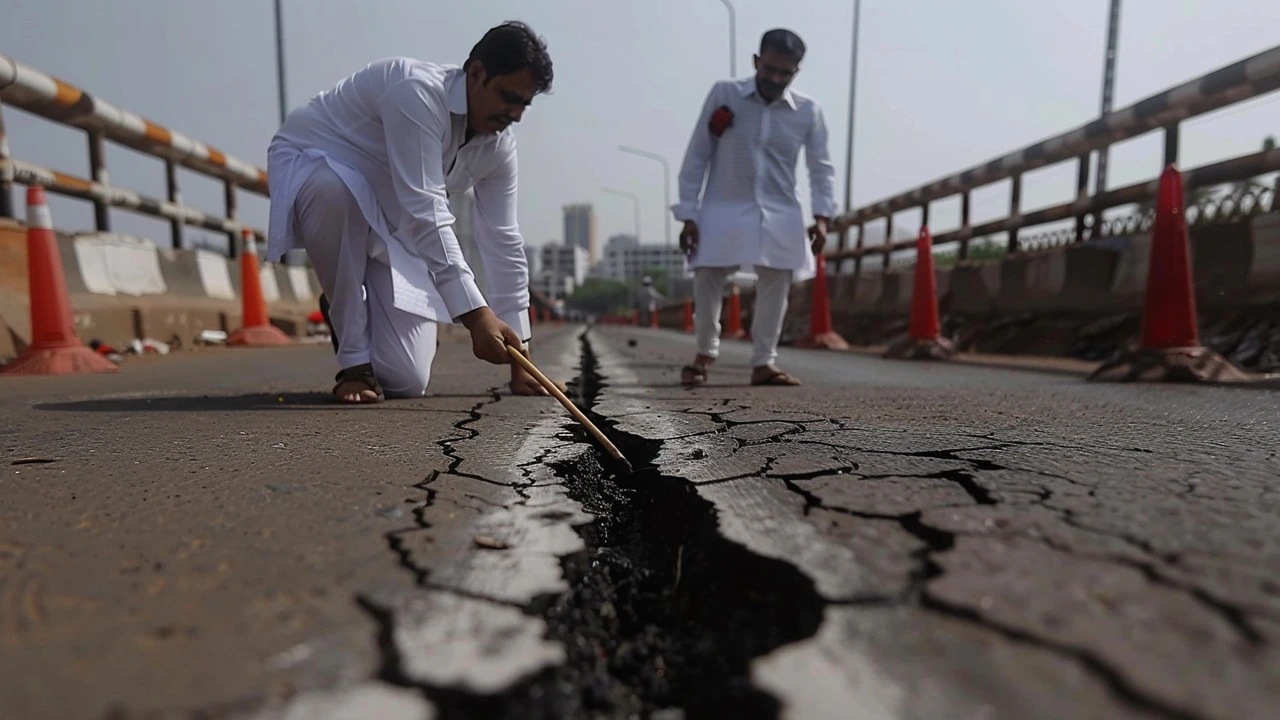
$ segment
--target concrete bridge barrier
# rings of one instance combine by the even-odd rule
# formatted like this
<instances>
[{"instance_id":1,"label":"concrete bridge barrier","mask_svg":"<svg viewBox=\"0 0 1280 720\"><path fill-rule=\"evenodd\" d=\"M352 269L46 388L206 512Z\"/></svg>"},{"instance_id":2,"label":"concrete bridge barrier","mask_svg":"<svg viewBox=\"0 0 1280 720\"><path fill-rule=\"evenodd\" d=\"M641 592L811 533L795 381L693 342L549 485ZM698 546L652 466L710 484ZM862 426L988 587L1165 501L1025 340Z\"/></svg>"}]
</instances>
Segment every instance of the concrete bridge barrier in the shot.
<instances>
[{"instance_id":1,"label":"concrete bridge barrier","mask_svg":"<svg viewBox=\"0 0 1280 720\"><path fill-rule=\"evenodd\" d=\"M1111 292L1116 280L1116 274L1121 254L1115 249L1094 244L1068 246L1062 252L1064 260L1064 276L1059 307L1069 312L1084 312L1105 311L1111 307Z\"/></svg>"},{"instance_id":2,"label":"concrete bridge barrier","mask_svg":"<svg viewBox=\"0 0 1280 720\"><path fill-rule=\"evenodd\" d=\"M1000 263L989 263L973 264L967 263L956 266L951 272L950 285L951 302L950 309L952 313L967 316L980 316L990 314L995 306L994 299L1000 288Z\"/></svg>"},{"instance_id":3,"label":"concrete bridge barrier","mask_svg":"<svg viewBox=\"0 0 1280 720\"><path fill-rule=\"evenodd\" d=\"M72 234L58 233L58 244L77 334L85 341L96 339L121 348L134 338L148 337L167 342L175 338L189 345L202 330L232 330L240 325L239 276L238 262L209 251L160 249L145 240L114 234ZM30 334L25 227L18 223L0 220L0 358L15 356L26 344ZM261 271L273 323L296 335L306 331L305 316L314 309L317 284L310 268L265 265Z\"/></svg>"},{"instance_id":4,"label":"concrete bridge barrier","mask_svg":"<svg viewBox=\"0 0 1280 720\"><path fill-rule=\"evenodd\" d=\"M1254 251L1252 233L1249 224L1225 224L1200 227L1191 237L1191 246L1197 306L1203 310L1250 304L1251 299L1248 286Z\"/></svg>"},{"instance_id":5,"label":"concrete bridge barrier","mask_svg":"<svg viewBox=\"0 0 1280 720\"><path fill-rule=\"evenodd\" d=\"M1280 302L1280 212L1254 218L1250 226L1251 259L1247 280L1248 293L1254 302L1263 303Z\"/></svg>"},{"instance_id":6,"label":"concrete bridge barrier","mask_svg":"<svg viewBox=\"0 0 1280 720\"><path fill-rule=\"evenodd\" d=\"M1058 249L1034 254L1020 254L1006 259L999 264L1000 280L993 304L996 312L1008 312L1015 313L1053 308L1060 305L1066 278L1066 255Z\"/></svg>"}]
</instances>

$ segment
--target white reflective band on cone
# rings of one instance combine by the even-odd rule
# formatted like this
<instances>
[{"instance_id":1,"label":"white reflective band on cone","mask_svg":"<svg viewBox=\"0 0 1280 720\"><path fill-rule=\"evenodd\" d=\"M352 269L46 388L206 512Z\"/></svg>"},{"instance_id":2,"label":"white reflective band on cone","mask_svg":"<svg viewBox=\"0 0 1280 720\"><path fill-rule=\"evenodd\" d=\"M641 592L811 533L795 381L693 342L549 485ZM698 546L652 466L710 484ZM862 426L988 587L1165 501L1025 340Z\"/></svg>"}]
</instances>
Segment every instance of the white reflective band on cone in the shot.
<instances>
[{"instance_id":1,"label":"white reflective band on cone","mask_svg":"<svg viewBox=\"0 0 1280 720\"><path fill-rule=\"evenodd\" d=\"M50 210L46 204L40 204L38 205L29 205L27 211L27 224L29 228L53 230Z\"/></svg>"}]
</instances>

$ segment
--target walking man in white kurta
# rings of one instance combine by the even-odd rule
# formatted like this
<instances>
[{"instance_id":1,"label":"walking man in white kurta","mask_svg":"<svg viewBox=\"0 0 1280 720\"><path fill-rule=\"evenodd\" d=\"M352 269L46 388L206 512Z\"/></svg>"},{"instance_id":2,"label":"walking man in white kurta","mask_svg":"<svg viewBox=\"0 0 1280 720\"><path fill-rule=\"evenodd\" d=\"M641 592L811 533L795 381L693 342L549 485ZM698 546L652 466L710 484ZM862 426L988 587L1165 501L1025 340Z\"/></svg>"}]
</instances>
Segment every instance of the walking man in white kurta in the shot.
<instances>
[{"instance_id":1,"label":"walking man in white kurta","mask_svg":"<svg viewBox=\"0 0 1280 720\"><path fill-rule=\"evenodd\" d=\"M517 172L515 139L509 126L519 121L534 97L550 89L554 73L544 42L522 23L506 23L487 32L461 67L397 57L372 63L290 114L269 146L268 169L271 209L268 258L276 261L295 246L305 248L323 288L322 306L333 329L339 372L333 394L346 403L378 402L385 396L412 397L425 394L436 349L436 322L460 322L470 331L475 357L494 364L510 364L507 344L527 351L530 338L528 272L516 211ZM489 298L483 297L455 237L449 199L474 187L476 239L488 278ZM542 394L540 386L517 365L512 364L511 387L518 394Z\"/></svg>"},{"instance_id":2,"label":"walking man in white kurta","mask_svg":"<svg viewBox=\"0 0 1280 720\"><path fill-rule=\"evenodd\" d=\"M758 277L751 333L754 344L751 383L759 385L798 385L801 381L776 367L777 347L794 272L812 273L814 253L822 252L829 221L835 210L833 191L834 169L828 154L826 125L816 100L788 88L804 56L805 46L795 33L778 28L764 34L755 62L756 76L741 81L719 81L710 91L688 147L679 178L679 202L674 208L675 217L685 223L679 239L694 269L695 323L698 353L693 363L681 371L685 384L705 383L709 366L718 358L723 290L727 279L742 266L753 266ZM804 147L815 223L806 230L796 187L795 174L800 148Z\"/></svg>"}]
</instances>

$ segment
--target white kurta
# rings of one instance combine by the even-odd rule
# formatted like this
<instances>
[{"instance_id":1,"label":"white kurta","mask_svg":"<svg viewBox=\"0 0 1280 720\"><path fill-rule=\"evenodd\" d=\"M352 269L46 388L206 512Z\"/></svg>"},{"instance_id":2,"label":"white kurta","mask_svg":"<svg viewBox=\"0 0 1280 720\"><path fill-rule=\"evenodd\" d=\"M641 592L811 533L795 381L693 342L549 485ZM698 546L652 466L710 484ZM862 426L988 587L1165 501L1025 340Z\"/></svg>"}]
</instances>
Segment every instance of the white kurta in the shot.
<instances>
[{"instance_id":1,"label":"white kurta","mask_svg":"<svg viewBox=\"0 0 1280 720\"><path fill-rule=\"evenodd\" d=\"M795 175L800 148L804 147L811 193L811 208L814 216L834 216L834 168L827 149L827 129L819 104L804 94L788 89L779 100L767 105L758 94L754 77L739 81L722 81L712 87L691 138L679 176L679 203L672 208L676 219L697 221L701 240L690 267L720 267L757 266L798 271L801 276L812 275L814 265L797 191ZM728 106L734 114L732 125L718 139L709 130L710 117L721 106Z\"/></svg>"},{"instance_id":2,"label":"white kurta","mask_svg":"<svg viewBox=\"0 0 1280 720\"><path fill-rule=\"evenodd\" d=\"M291 113L273 139L268 152L268 173L271 196L268 259L277 260L296 246L293 205L299 188L316 162L325 162L347 185L372 229L369 255L390 265L396 309L445 323L486 304L525 339L530 337L527 259L517 221L517 172L515 139L510 127L497 135L477 136L466 142L467 116L465 76L460 67L434 64L403 58L376 61ZM448 198L474 188L476 238L489 282L487 302L462 254L455 233Z\"/></svg>"}]
</instances>

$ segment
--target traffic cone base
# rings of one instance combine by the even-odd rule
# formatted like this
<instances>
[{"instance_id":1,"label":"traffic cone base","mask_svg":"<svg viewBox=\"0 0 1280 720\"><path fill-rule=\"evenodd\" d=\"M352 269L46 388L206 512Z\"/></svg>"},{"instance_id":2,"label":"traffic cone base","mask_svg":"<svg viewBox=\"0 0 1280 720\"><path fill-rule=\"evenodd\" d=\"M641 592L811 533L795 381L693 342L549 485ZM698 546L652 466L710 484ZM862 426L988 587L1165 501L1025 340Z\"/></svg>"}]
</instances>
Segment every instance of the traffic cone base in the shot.
<instances>
[{"instance_id":1,"label":"traffic cone base","mask_svg":"<svg viewBox=\"0 0 1280 720\"><path fill-rule=\"evenodd\" d=\"M1187 347L1183 348L1135 349L1121 352L1101 366L1090 375L1089 380L1102 381L1206 382L1227 383L1249 382L1252 378L1218 353L1206 347Z\"/></svg>"},{"instance_id":2,"label":"traffic cone base","mask_svg":"<svg viewBox=\"0 0 1280 720\"><path fill-rule=\"evenodd\" d=\"M15 376L109 373L118 372L118 367L113 363L84 345L51 348L29 348L15 359L0 369L0 373Z\"/></svg>"},{"instance_id":3,"label":"traffic cone base","mask_svg":"<svg viewBox=\"0 0 1280 720\"><path fill-rule=\"evenodd\" d=\"M288 345L292 345L293 341L283 331L272 325L245 326L232 333L227 340L227 345L242 347L274 347Z\"/></svg>"},{"instance_id":4,"label":"traffic cone base","mask_svg":"<svg viewBox=\"0 0 1280 720\"><path fill-rule=\"evenodd\" d=\"M690 300L686 300L684 307L684 312L682 326L682 331L686 333L692 333L695 331L694 322L694 315L693 302Z\"/></svg>"},{"instance_id":5,"label":"traffic cone base","mask_svg":"<svg viewBox=\"0 0 1280 720\"><path fill-rule=\"evenodd\" d=\"M0 373L12 375L59 375L116 372L116 365L84 345L75 333L69 297L64 278L63 269L44 189L38 186L27 188L27 227L26 238L31 328L31 343L20 356L0 369Z\"/></svg>"},{"instance_id":6,"label":"traffic cone base","mask_svg":"<svg viewBox=\"0 0 1280 720\"><path fill-rule=\"evenodd\" d=\"M1091 374L1089 380L1184 382L1248 382L1250 377L1221 355L1200 345L1188 233L1184 212L1184 196L1181 175L1171 164L1160 177L1144 302L1142 323L1138 347L1120 351Z\"/></svg>"},{"instance_id":7,"label":"traffic cone base","mask_svg":"<svg viewBox=\"0 0 1280 720\"><path fill-rule=\"evenodd\" d=\"M942 337L931 338L922 340L908 335L893 343L885 351L882 357L894 359L921 360L948 360L955 356L955 347L949 339Z\"/></svg>"}]
</instances>

